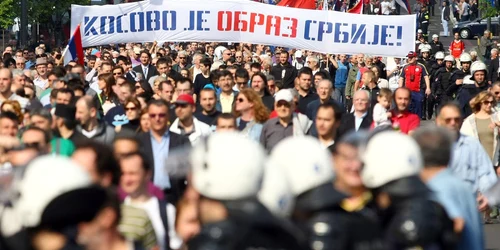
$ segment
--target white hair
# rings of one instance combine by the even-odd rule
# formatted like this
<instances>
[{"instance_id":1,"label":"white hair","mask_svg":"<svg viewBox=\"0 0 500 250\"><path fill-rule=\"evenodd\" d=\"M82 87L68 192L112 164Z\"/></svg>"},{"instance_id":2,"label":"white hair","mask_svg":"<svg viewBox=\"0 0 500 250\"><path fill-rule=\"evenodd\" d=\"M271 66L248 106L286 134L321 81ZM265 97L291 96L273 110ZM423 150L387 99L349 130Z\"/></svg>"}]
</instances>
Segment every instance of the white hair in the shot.
<instances>
[{"instance_id":1,"label":"white hair","mask_svg":"<svg viewBox=\"0 0 500 250\"><path fill-rule=\"evenodd\" d=\"M493 48L492 50L491 48L491 54L496 53L498 53L498 49L497 48Z\"/></svg>"}]
</instances>

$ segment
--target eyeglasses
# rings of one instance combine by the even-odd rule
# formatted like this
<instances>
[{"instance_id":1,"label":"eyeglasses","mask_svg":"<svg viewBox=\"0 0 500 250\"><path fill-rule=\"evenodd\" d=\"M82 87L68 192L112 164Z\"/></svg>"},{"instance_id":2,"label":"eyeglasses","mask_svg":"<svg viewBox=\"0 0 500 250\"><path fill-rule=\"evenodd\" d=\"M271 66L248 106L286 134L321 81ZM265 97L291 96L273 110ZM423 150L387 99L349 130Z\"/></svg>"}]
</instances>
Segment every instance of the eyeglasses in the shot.
<instances>
[{"instance_id":1,"label":"eyeglasses","mask_svg":"<svg viewBox=\"0 0 500 250\"><path fill-rule=\"evenodd\" d=\"M185 59L187 57L179 57L179 59Z\"/></svg>"},{"instance_id":2,"label":"eyeglasses","mask_svg":"<svg viewBox=\"0 0 500 250\"><path fill-rule=\"evenodd\" d=\"M180 103L174 105L176 106L174 107L179 108L184 108L188 107L188 104Z\"/></svg>"},{"instance_id":3,"label":"eyeglasses","mask_svg":"<svg viewBox=\"0 0 500 250\"><path fill-rule=\"evenodd\" d=\"M118 73L113 73L113 75L122 75L122 73L120 72L116 72Z\"/></svg>"},{"instance_id":4,"label":"eyeglasses","mask_svg":"<svg viewBox=\"0 0 500 250\"><path fill-rule=\"evenodd\" d=\"M492 105L494 101L483 101L482 103L486 105Z\"/></svg>"},{"instance_id":5,"label":"eyeglasses","mask_svg":"<svg viewBox=\"0 0 500 250\"><path fill-rule=\"evenodd\" d=\"M459 123L461 119L460 117L454 117L450 118L445 118L444 120L446 124L452 123L450 122L453 121L456 123Z\"/></svg>"},{"instance_id":6,"label":"eyeglasses","mask_svg":"<svg viewBox=\"0 0 500 250\"><path fill-rule=\"evenodd\" d=\"M245 101L243 98L238 98L237 101L241 103Z\"/></svg>"},{"instance_id":7,"label":"eyeglasses","mask_svg":"<svg viewBox=\"0 0 500 250\"><path fill-rule=\"evenodd\" d=\"M289 108L291 107L291 104L285 101L280 101L275 105L278 107L286 106L284 107Z\"/></svg>"},{"instance_id":8,"label":"eyeglasses","mask_svg":"<svg viewBox=\"0 0 500 250\"><path fill-rule=\"evenodd\" d=\"M137 109L135 106L133 107L125 107L125 110L128 111L133 111Z\"/></svg>"},{"instance_id":9,"label":"eyeglasses","mask_svg":"<svg viewBox=\"0 0 500 250\"><path fill-rule=\"evenodd\" d=\"M166 117L166 113L161 113L157 114L149 114L150 119L151 118L155 118L157 117L161 118L165 118Z\"/></svg>"}]
</instances>

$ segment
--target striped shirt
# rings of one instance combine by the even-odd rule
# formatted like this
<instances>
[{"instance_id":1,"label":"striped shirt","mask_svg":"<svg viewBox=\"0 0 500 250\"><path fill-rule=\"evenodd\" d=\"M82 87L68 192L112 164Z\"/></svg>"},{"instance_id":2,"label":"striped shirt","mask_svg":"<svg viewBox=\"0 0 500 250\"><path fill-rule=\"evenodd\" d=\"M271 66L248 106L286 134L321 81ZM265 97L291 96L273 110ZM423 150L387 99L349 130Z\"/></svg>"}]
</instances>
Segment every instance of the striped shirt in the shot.
<instances>
[{"instance_id":1,"label":"striped shirt","mask_svg":"<svg viewBox=\"0 0 500 250\"><path fill-rule=\"evenodd\" d=\"M155 232L152 225L147 213L142 209L127 205L121 204L121 212L122 214L120 223L118 227L119 231L125 238L142 243L145 249L150 249L158 245Z\"/></svg>"}]
</instances>

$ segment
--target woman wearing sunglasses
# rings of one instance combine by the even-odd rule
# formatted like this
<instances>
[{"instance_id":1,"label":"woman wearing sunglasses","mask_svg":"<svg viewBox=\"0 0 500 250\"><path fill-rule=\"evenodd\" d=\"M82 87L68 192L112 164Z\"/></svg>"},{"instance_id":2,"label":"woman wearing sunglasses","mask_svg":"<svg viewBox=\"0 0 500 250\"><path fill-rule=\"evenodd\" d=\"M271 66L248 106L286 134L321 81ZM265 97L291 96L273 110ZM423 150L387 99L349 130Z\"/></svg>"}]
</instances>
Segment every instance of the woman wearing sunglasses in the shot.
<instances>
[{"instance_id":1,"label":"woman wearing sunglasses","mask_svg":"<svg viewBox=\"0 0 500 250\"><path fill-rule=\"evenodd\" d=\"M460 132L465 135L477 138L489 156L492 161L493 165L492 167L498 167L499 163L499 153L500 147L499 143L500 138L499 131L500 124L499 119L499 113L494 112L494 107L496 107L496 101L494 95L487 91L482 91L470 101L470 106L473 112L473 113L464 120ZM485 223L492 223L490 216L490 211L485 211ZM494 209L492 216L498 216L498 210Z\"/></svg>"},{"instance_id":2,"label":"woman wearing sunglasses","mask_svg":"<svg viewBox=\"0 0 500 250\"><path fill-rule=\"evenodd\" d=\"M141 111L141 106L140 101L135 98L131 97L126 99L124 103L124 108L128 121L129 122L121 126L117 126L115 129L117 133L124 129L136 132L141 132L141 121L140 117Z\"/></svg>"},{"instance_id":3,"label":"woman wearing sunglasses","mask_svg":"<svg viewBox=\"0 0 500 250\"><path fill-rule=\"evenodd\" d=\"M259 142L262 129L263 125L269 118L269 112L264 105L260 96L255 90L247 88L242 90L238 94L236 101L234 112L234 116L237 117L237 125L239 130L246 136L258 142Z\"/></svg>"}]
</instances>

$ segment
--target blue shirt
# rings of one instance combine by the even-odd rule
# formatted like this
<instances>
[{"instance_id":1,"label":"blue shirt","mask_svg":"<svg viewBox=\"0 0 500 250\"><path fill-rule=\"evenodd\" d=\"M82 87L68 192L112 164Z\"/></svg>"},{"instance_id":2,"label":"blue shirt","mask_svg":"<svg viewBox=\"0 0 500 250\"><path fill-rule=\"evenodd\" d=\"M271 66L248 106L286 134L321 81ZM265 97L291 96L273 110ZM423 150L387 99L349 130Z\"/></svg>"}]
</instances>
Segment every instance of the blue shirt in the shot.
<instances>
[{"instance_id":1,"label":"blue shirt","mask_svg":"<svg viewBox=\"0 0 500 250\"><path fill-rule=\"evenodd\" d=\"M168 157L170 140L169 132L168 129L162 137L161 142L157 141L150 132L150 137L151 141L154 160L154 172L153 183L158 187L162 189L167 189L171 187L171 186L168 174L166 170L166 161Z\"/></svg>"},{"instance_id":2,"label":"blue shirt","mask_svg":"<svg viewBox=\"0 0 500 250\"><path fill-rule=\"evenodd\" d=\"M338 68L336 69L335 78L335 83L334 83L336 87L345 87L348 76L348 66L347 61L345 64L343 63L339 60L338 62L337 60Z\"/></svg>"},{"instance_id":3,"label":"blue shirt","mask_svg":"<svg viewBox=\"0 0 500 250\"><path fill-rule=\"evenodd\" d=\"M461 249L465 250L472 249L485 249L483 227L479 213L477 209L477 205L475 197L470 192L469 186L453 175L449 169L444 169L429 180L427 184L430 189L434 191L434 199L442 205L451 219L460 218L464 220L465 225L456 249Z\"/></svg>"},{"instance_id":4,"label":"blue shirt","mask_svg":"<svg viewBox=\"0 0 500 250\"><path fill-rule=\"evenodd\" d=\"M354 113L355 123L355 131L358 131L363 120L367 115L369 113L365 112L361 117L357 117Z\"/></svg>"},{"instance_id":5,"label":"blue shirt","mask_svg":"<svg viewBox=\"0 0 500 250\"><path fill-rule=\"evenodd\" d=\"M478 192L484 193L497 182L497 176L490 158L478 140L474 138L460 134L460 138L455 144L453 149L452 160L449 167L455 176L466 182L469 187L469 191L475 194Z\"/></svg>"}]
</instances>

